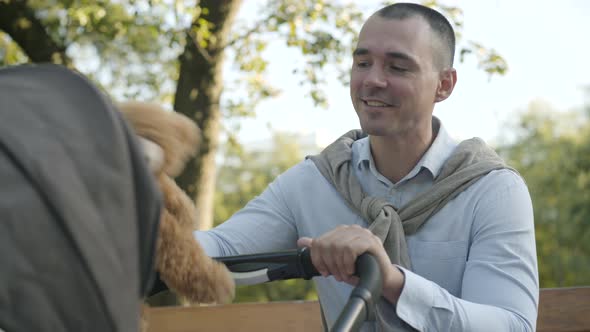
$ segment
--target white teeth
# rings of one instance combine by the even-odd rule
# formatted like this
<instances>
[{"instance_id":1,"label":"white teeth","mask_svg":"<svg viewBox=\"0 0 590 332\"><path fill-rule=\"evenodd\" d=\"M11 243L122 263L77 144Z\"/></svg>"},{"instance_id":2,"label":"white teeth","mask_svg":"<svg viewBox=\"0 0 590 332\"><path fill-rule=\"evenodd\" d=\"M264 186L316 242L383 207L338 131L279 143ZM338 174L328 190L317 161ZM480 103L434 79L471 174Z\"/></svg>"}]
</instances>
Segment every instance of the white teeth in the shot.
<instances>
[{"instance_id":1,"label":"white teeth","mask_svg":"<svg viewBox=\"0 0 590 332\"><path fill-rule=\"evenodd\" d=\"M366 104L369 106L376 107L380 107L389 106L386 104L381 102L375 101L366 101Z\"/></svg>"}]
</instances>

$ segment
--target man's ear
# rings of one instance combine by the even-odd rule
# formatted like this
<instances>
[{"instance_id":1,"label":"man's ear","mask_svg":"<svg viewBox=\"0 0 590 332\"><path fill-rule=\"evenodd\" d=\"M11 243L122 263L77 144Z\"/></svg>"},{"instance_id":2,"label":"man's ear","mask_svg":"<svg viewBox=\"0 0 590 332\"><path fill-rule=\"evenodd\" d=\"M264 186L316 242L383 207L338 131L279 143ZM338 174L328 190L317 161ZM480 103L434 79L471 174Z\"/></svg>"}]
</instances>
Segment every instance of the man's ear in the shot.
<instances>
[{"instance_id":1,"label":"man's ear","mask_svg":"<svg viewBox=\"0 0 590 332\"><path fill-rule=\"evenodd\" d=\"M435 98L435 102L439 102L444 100L448 98L451 94L456 84L457 80L457 74L455 68L448 68L442 70L439 74L439 82L436 93Z\"/></svg>"}]
</instances>

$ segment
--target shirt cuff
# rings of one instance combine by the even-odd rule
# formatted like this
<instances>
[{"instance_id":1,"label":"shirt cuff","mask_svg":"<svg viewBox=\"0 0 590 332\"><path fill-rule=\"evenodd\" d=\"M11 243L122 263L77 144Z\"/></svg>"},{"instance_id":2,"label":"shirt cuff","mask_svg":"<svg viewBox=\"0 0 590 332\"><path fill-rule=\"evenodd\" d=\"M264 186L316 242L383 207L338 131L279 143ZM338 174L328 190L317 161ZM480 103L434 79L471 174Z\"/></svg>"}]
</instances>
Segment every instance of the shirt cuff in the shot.
<instances>
[{"instance_id":1,"label":"shirt cuff","mask_svg":"<svg viewBox=\"0 0 590 332\"><path fill-rule=\"evenodd\" d=\"M405 274L405 281L400 296L396 305L396 313L399 318L414 328L421 331L424 330L427 323L427 318L435 303L434 301L435 291L433 284L424 278L402 267L395 265Z\"/></svg>"}]
</instances>

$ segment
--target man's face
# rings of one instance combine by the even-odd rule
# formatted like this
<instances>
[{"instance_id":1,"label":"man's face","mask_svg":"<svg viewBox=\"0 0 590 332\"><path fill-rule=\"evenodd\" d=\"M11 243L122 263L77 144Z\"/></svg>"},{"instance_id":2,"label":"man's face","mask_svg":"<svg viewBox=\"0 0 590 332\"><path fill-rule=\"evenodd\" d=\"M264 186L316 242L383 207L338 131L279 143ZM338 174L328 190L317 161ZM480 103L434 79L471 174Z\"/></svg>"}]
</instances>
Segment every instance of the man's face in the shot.
<instances>
[{"instance_id":1,"label":"man's face","mask_svg":"<svg viewBox=\"0 0 590 332\"><path fill-rule=\"evenodd\" d=\"M370 135L379 136L391 136L406 135L413 131L429 128L439 82L439 74L433 63L433 39L428 24L419 17L413 17L400 20L382 18L374 15L365 24L360 32L358 44L353 56L353 63L351 72L350 91L353 105L359 118L362 130Z\"/></svg>"}]
</instances>

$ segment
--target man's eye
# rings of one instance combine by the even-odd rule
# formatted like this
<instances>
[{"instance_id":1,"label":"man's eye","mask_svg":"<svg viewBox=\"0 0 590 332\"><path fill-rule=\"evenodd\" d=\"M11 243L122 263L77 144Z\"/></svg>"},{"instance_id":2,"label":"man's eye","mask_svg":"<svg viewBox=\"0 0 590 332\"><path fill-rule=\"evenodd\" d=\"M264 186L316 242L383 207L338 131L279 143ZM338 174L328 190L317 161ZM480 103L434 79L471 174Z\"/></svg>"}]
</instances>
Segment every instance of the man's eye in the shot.
<instances>
[{"instance_id":1,"label":"man's eye","mask_svg":"<svg viewBox=\"0 0 590 332\"><path fill-rule=\"evenodd\" d=\"M357 62L356 66L362 68L368 67L369 66L369 62L365 61L361 61Z\"/></svg>"},{"instance_id":2,"label":"man's eye","mask_svg":"<svg viewBox=\"0 0 590 332\"><path fill-rule=\"evenodd\" d=\"M407 70L406 68L398 66L390 66L390 69L394 70L392 71L402 72L406 72Z\"/></svg>"}]
</instances>

